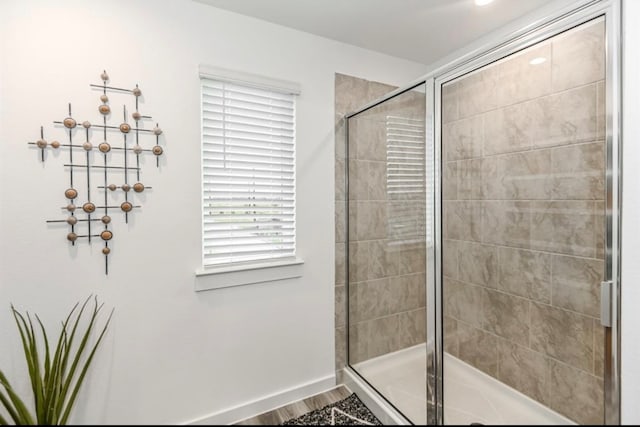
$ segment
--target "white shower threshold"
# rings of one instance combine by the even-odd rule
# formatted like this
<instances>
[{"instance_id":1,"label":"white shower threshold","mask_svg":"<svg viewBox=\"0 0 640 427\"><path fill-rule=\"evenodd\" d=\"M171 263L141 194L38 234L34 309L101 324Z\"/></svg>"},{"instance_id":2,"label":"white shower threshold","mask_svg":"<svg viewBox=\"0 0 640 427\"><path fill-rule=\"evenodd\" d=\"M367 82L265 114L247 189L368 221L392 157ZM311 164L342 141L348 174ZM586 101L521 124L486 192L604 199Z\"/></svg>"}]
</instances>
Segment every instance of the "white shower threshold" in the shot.
<instances>
[{"instance_id":1,"label":"white shower threshold","mask_svg":"<svg viewBox=\"0 0 640 427\"><path fill-rule=\"evenodd\" d=\"M445 352L444 359L444 423L450 425L468 425L472 423L481 423L487 425L576 425L572 421L514 389ZM426 345L422 344L384 355L353 365L356 371L404 415L416 425L426 425Z\"/></svg>"}]
</instances>

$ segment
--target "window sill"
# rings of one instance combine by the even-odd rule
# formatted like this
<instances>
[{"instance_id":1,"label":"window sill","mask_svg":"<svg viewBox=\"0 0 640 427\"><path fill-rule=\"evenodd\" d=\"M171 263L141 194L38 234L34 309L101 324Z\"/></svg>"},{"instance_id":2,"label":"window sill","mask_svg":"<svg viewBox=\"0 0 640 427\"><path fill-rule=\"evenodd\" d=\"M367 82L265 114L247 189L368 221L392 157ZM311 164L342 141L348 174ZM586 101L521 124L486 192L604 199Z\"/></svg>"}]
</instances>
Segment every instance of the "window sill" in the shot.
<instances>
[{"instance_id":1,"label":"window sill","mask_svg":"<svg viewBox=\"0 0 640 427\"><path fill-rule=\"evenodd\" d=\"M297 258L270 262L265 262L242 265L233 265L198 269L195 273L195 292L224 288L269 282L279 280L301 277L303 268L304 260Z\"/></svg>"}]
</instances>

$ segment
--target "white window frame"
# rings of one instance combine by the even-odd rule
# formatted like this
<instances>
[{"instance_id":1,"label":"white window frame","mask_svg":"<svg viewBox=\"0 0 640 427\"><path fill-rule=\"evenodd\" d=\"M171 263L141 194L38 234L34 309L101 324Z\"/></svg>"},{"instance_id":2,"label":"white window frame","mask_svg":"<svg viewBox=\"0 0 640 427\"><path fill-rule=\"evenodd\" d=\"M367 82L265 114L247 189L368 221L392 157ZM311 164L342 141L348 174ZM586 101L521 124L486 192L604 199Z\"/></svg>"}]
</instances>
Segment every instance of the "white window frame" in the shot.
<instances>
[{"instance_id":1,"label":"white window frame","mask_svg":"<svg viewBox=\"0 0 640 427\"><path fill-rule=\"evenodd\" d=\"M201 218L201 242L200 246L201 260L201 266L196 270L195 290L199 291L274 281L302 277L303 260L297 256L297 233L295 233L296 244L293 257L277 258L270 260L259 260L242 263L234 263L215 265L205 265L204 259L204 214ZM266 77L254 74L205 65L200 65L199 70L200 79L215 80L295 95L300 95L300 87L298 83ZM200 194L201 204L201 212L204 213L204 185L202 144L204 139L201 133L201 148L200 152L201 162L201 190ZM294 202L295 204L296 180L296 175L294 170ZM202 98L200 104L201 114L203 111ZM298 141L293 141L295 146Z\"/></svg>"}]
</instances>

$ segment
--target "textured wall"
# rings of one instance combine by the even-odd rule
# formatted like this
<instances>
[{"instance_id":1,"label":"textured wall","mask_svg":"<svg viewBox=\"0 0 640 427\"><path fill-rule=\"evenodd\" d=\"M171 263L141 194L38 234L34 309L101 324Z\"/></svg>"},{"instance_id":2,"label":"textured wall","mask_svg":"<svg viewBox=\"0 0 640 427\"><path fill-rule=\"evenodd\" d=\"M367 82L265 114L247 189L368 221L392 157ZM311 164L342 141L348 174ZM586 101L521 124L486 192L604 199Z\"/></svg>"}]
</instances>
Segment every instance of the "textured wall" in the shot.
<instances>
[{"instance_id":1,"label":"textured wall","mask_svg":"<svg viewBox=\"0 0 640 427\"><path fill-rule=\"evenodd\" d=\"M335 356L336 370L338 378L346 363L346 224L346 212L345 149L345 124L344 115L374 100L395 89L395 87L385 84L371 81L347 75L336 73L335 78L335 245L335 325L336 329L335 338L336 349Z\"/></svg>"},{"instance_id":2,"label":"textured wall","mask_svg":"<svg viewBox=\"0 0 640 427\"><path fill-rule=\"evenodd\" d=\"M424 149L424 94L409 92L350 120L349 181L349 235L350 239L349 292L350 346L351 362L355 363L417 344L425 341L425 308L424 185L412 192L396 188L393 168L402 167L413 140ZM393 87L337 74L336 79L337 148L336 153L336 318L337 369L344 367L345 319L345 215L344 146L339 145L344 138L340 113L348 112L392 90ZM391 148L391 137L410 141ZM424 154L418 154L424 171Z\"/></svg>"},{"instance_id":3,"label":"textured wall","mask_svg":"<svg viewBox=\"0 0 640 427\"><path fill-rule=\"evenodd\" d=\"M599 323L599 288L604 266L604 170L605 166L604 81L604 23L598 20L541 43L446 85L443 89L443 197L445 350L470 364L581 424L603 422L603 329ZM541 56L547 60L535 66L530 61Z\"/></svg>"},{"instance_id":4,"label":"textured wall","mask_svg":"<svg viewBox=\"0 0 640 427\"><path fill-rule=\"evenodd\" d=\"M424 66L186 0L115 0L100 4L84 1L2 0L0 6L0 183L0 367L19 390L29 390L19 337L8 304L37 313L45 323L55 326L75 302L95 292L108 308L115 307L113 322L97 354L70 422L74 424L182 424L205 417L259 410L259 404L294 395L301 398L331 381L334 374L334 238L334 169L334 74L336 70L398 85L424 72ZM216 282L217 276L193 277L201 264L200 83L197 70L200 63L301 83L302 91L296 105L296 199L297 251L305 261L301 278L195 293L194 284ZM117 87L142 87L141 112L151 114L164 130L165 154L159 170L147 156L142 181L154 187L127 224L113 214L114 236L108 277L104 275L104 261L99 245L89 248L85 240L70 248L64 225L44 223L60 214L69 177L62 166L64 157L52 153L45 164L40 163L35 149L25 143L38 136L39 126L44 125L47 138L60 138L65 133L50 121L63 119L69 101L78 120L100 121L98 92L90 89L105 68ZM124 95L109 93L113 108L122 106ZM102 140L92 132L94 146Z\"/></svg>"}]
</instances>

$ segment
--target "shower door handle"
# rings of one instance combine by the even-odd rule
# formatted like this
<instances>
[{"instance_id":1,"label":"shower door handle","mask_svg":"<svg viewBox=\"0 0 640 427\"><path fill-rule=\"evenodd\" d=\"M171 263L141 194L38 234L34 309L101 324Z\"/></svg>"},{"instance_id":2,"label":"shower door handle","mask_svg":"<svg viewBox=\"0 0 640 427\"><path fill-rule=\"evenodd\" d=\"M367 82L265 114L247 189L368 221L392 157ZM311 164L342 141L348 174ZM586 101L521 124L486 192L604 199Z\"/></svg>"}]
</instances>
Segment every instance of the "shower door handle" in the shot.
<instances>
[{"instance_id":1,"label":"shower door handle","mask_svg":"<svg viewBox=\"0 0 640 427\"><path fill-rule=\"evenodd\" d=\"M601 303L600 312L600 317L601 325L607 327L612 327L612 313L613 291L613 281L602 281L600 287L600 305Z\"/></svg>"}]
</instances>

